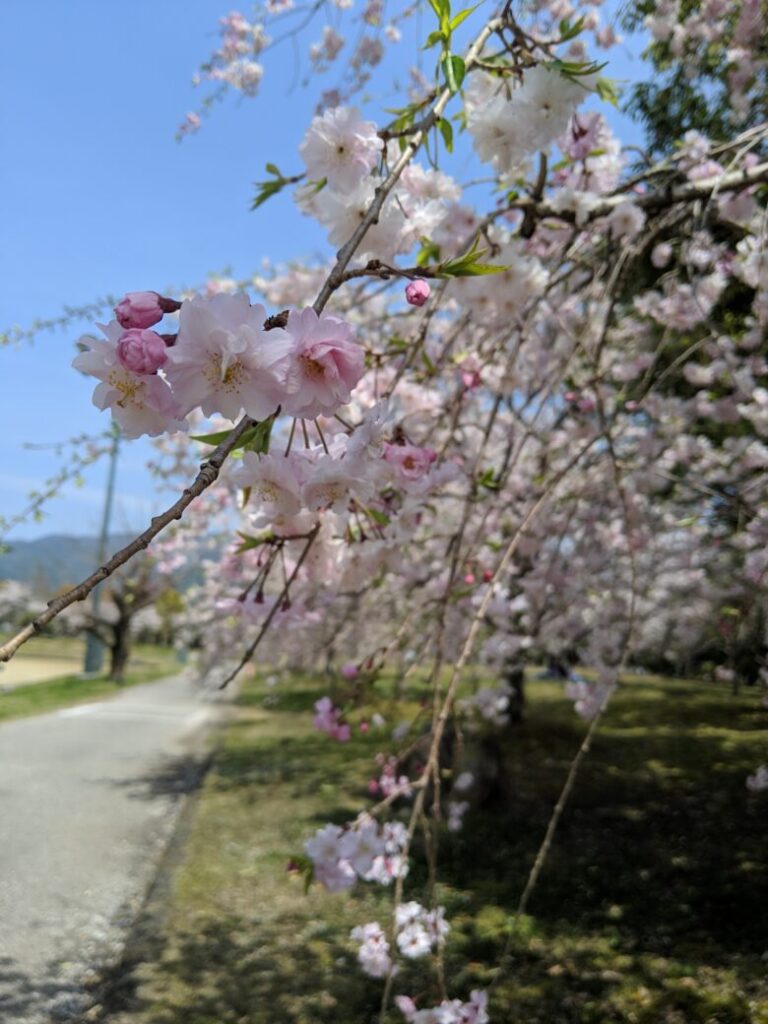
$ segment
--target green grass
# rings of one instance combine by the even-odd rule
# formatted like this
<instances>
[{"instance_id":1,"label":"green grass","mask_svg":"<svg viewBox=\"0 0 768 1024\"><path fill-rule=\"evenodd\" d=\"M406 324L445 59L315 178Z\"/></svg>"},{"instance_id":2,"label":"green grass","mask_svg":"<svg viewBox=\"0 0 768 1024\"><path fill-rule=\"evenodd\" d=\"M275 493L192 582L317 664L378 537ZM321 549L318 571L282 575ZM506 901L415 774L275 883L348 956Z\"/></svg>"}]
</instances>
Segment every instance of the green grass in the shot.
<instances>
[{"instance_id":1,"label":"green grass","mask_svg":"<svg viewBox=\"0 0 768 1024\"><path fill-rule=\"evenodd\" d=\"M130 660L124 681L119 685L103 676L86 679L80 678L77 674L67 675L38 683L24 683L10 689L3 689L3 678L0 672L0 722L10 719L35 715L115 695L123 687L151 681L178 672L180 668L171 649L150 645L137 645ZM55 645L55 652L42 641L38 640L34 654L38 657L43 657L46 650L51 657L65 657L70 648L56 641L48 642Z\"/></svg>"},{"instance_id":2,"label":"green grass","mask_svg":"<svg viewBox=\"0 0 768 1024\"><path fill-rule=\"evenodd\" d=\"M733 698L718 687L633 676L614 698L578 781L526 917L515 934L509 968L494 991L491 1018L497 1024L766 1024L768 1020L768 878L765 841L768 794L748 794L744 776L768 756L766 718L754 694ZM121 987L105 1018L114 1024L364 1024L377 1019L382 983L361 975L348 931L357 923L387 920L388 890L364 884L347 894L329 895L285 871L291 856L302 851L303 840L326 821L346 821L367 804L365 789L375 753L386 746L385 734L356 735L348 745L336 744L311 729L310 706L325 689L300 680L271 692L254 683L245 690L194 812L184 856L162 910L162 925ZM452 996L489 984L504 943L506 930L565 774L585 729L555 683L534 682L525 724L507 731L502 746L468 740L464 759L504 766L484 791L484 806L468 814L463 831L441 837L439 898L452 924L444 960ZM405 965L395 990L416 993L422 1006L436 1002L434 978L422 960ZM406 899L424 897L425 872L416 861L406 886ZM395 1010L387 1020L404 1020Z\"/></svg>"}]
</instances>

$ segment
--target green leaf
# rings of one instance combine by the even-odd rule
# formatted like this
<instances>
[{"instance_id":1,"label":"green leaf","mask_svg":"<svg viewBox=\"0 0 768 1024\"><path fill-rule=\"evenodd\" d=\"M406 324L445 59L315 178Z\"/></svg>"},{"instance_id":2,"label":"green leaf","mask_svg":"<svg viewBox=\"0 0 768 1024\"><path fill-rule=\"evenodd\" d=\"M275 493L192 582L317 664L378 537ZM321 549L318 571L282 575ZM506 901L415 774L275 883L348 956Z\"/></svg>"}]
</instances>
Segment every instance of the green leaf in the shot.
<instances>
[{"instance_id":1,"label":"green leaf","mask_svg":"<svg viewBox=\"0 0 768 1024\"><path fill-rule=\"evenodd\" d=\"M452 154L453 150L453 129L449 120L441 117L438 121L438 127L441 133L447 152Z\"/></svg>"},{"instance_id":2,"label":"green leaf","mask_svg":"<svg viewBox=\"0 0 768 1024\"><path fill-rule=\"evenodd\" d=\"M678 527L683 528L688 527L694 525L700 521L698 516L690 516L678 520L675 524Z\"/></svg>"},{"instance_id":3,"label":"green leaf","mask_svg":"<svg viewBox=\"0 0 768 1024\"><path fill-rule=\"evenodd\" d=\"M456 28L480 6L480 2L472 7L464 9L452 18L449 23L451 31L455 30Z\"/></svg>"},{"instance_id":4,"label":"green leaf","mask_svg":"<svg viewBox=\"0 0 768 1024\"><path fill-rule=\"evenodd\" d=\"M422 49L425 50L429 49L437 43L445 41L442 31L438 29L431 32L428 37Z\"/></svg>"},{"instance_id":5,"label":"green leaf","mask_svg":"<svg viewBox=\"0 0 768 1024\"><path fill-rule=\"evenodd\" d=\"M458 92L461 86L465 76L465 62L460 56L448 53L445 53L441 60L445 74L447 87L453 92Z\"/></svg>"},{"instance_id":6,"label":"green leaf","mask_svg":"<svg viewBox=\"0 0 768 1024\"><path fill-rule=\"evenodd\" d=\"M240 449L257 450L262 450L258 448L249 448L250 444L256 438L260 436L260 433L268 423L267 443L270 430L274 419L270 418L247 429L242 435L237 444L232 450L234 452ZM191 435L191 439L214 447L217 447L231 435L232 430L226 430L204 435Z\"/></svg>"},{"instance_id":7,"label":"green leaf","mask_svg":"<svg viewBox=\"0 0 768 1024\"><path fill-rule=\"evenodd\" d=\"M394 335L389 341L388 345L388 349L395 352L402 352L407 350L410 344L403 338Z\"/></svg>"},{"instance_id":8,"label":"green leaf","mask_svg":"<svg viewBox=\"0 0 768 1024\"><path fill-rule=\"evenodd\" d=\"M609 78L599 77L596 83L596 90L599 96L603 101L611 103L614 106L618 106L621 94L621 92L615 80Z\"/></svg>"},{"instance_id":9,"label":"green leaf","mask_svg":"<svg viewBox=\"0 0 768 1024\"><path fill-rule=\"evenodd\" d=\"M568 62L556 59L546 64L550 69L558 71L568 77L580 77L595 74L607 66L608 62L598 63L594 61L582 62Z\"/></svg>"},{"instance_id":10,"label":"green leaf","mask_svg":"<svg viewBox=\"0 0 768 1024\"><path fill-rule=\"evenodd\" d=\"M462 256L440 265L437 272L442 276L455 277L464 277L479 276L502 272L508 269L508 266L479 263L479 259L485 254L486 250L478 248L476 241L470 251Z\"/></svg>"},{"instance_id":11,"label":"green leaf","mask_svg":"<svg viewBox=\"0 0 768 1024\"><path fill-rule=\"evenodd\" d=\"M478 478L477 483L479 487L483 487L492 491L498 491L500 487L500 484L496 477L495 473L493 469L488 469L481 474Z\"/></svg>"},{"instance_id":12,"label":"green leaf","mask_svg":"<svg viewBox=\"0 0 768 1024\"><path fill-rule=\"evenodd\" d=\"M255 535L250 535L237 531L239 537L241 537L242 542L236 550L236 554L241 554L247 551L258 547L270 542L274 539L274 532L270 529L266 529Z\"/></svg>"},{"instance_id":13,"label":"green leaf","mask_svg":"<svg viewBox=\"0 0 768 1024\"><path fill-rule=\"evenodd\" d=\"M391 518L384 513L374 508L367 508L366 511L369 517L379 526L388 526Z\"/></svg>"},{"instance_id":14,"label":"green leaf","mask_svg":"<svg viewBox=\"0 0 768 1024\"><path fill-rule=\"evenodd\" d=\"M255 210L270 198L279 192L287 185L298 181L302 176L291 178L284 176L277 166L273 163L267 163L265 167L266 172L274 177L262 182L255 182L256 191L256 195L251 205L251 210Z\"/></svg>"},{"instance_id":15,"label":"green leaf","mask_svg":"<svg viewBox=\"0 0 768 1024\"><path fill-rule=\"evenodd\" d=\"M203 443L216 447L220 444L231 434L232 430L227 430L205 435L190 435L191 439Z\"/></svg>"},{"instance_id":16,"label":"green leaf","mask_svg":"<svg viewBox=\"0 0 768 1024\"><path fill-rule=\"evenodd\" d=\"M580 34L584 27L585 19L582 15L572 26L567 19L563 19L560 23L559 28L560 42L566 42L571 40Z\"/></svg>"},{"instance_id":17,"label":"green leaf","mask_svg":"<svg viewBox=\"0 0 768 1024\"><path fill-rule=\"evenodd\" d=\"M450 0L429 0L430 5L437 16L440 28L443 33L450 36L450 20L451 16L450 5Z\"/></svg>"},{"instance_id":18,"label":"green leaf","mask_svg":"<svg viewBox=\"0 0 768 1024\"><path fill-rule=\"evenodd\" d=\"M432 262L440 260L440 248L436 243L425 237L420 237L421 247L416 257L416 265L422 267L427 265Z\"/></svg>"},{"instance_id":19,"label":"green leaf","mask_svg":"<svg viewBox=\"0 0 768 1024\"><path fill-rule=\"evenodd\" d=\"M243 446L245 450L260 453L268 453L269 449L272 429L274 422L274 417L271 417L266 420L259 423L248 432L253 434Z\"/></svg>"}]
</instances>

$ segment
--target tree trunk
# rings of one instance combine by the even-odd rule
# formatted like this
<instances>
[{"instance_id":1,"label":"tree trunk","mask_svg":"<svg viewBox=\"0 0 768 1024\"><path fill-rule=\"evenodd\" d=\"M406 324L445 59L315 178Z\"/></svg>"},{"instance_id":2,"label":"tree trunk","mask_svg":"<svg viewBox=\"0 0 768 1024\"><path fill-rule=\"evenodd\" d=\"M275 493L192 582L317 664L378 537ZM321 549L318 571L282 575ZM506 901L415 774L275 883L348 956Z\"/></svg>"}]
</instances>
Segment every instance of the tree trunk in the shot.
<instances>
[{"instance_id":1,"label":"tree trunk","mask_svg":"<svg viewBox=\"0 0 768 1024\"><path fill-rule=\"evenodd\" d=\"M125 671L130 653L130 620L120 620L113 625L113 641L111 647L111 661L109 679L117 683L123 683Z\"/></svg>"},{"instance_id":2,"label":"tree trunk","mask_svg":"<svg viewBox=\"0 0 768 1024\"><path fill-rule=\"evenodd\" d=\"M522 721L525 703L524 676L524 667L520 662L512 661L507 663L504 673L504 680L511 687L512 693L510 698L509 717L511 722L518 723Z\"/></svg>"}]
</instances>

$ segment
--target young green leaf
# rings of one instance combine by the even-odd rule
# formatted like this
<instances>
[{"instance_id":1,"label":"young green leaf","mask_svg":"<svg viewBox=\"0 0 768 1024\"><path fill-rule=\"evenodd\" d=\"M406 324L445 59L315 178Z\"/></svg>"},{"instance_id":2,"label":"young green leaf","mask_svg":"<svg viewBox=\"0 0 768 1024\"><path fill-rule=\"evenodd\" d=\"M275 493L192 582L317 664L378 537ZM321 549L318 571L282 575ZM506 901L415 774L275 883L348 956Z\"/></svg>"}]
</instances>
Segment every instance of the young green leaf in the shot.
<instances>
[{"instance_id":1,"label":"young green leaf","mask_svg":"<svg viewBox=\"0 0 768 1024\"><path fill-rule=\"evenodd\" d=\"M478 8L481 5L479 3L471 7L464 9L452 18L449 24L451 31L455 30L458 26Z\"/></svg>"},{"instance_id":2,"label":"young green leaf","mask_svg":"<svg viewBox=\"0 0 768 1024\"><path fill-rule=\"evenodd\" d=\"M191 439L211 446L215 448L228 438L232 432L231 430L226 430L204 435L190 435ZM256 437L260 428L264 426L264 423L269 423L271 428L272 419L263 423L257 424L245 431L239 440L233 451L246 448L251 441Z\"/></svg>"},{"instance_id":3,"label":"young green leaf","mask_svg":"<svg viewBox=\"0 0 768 1024\"><path fill-rule=\"evenodd\" d=\"M271 417L252 428L253 434L249 439L244 446L244 450L265 454L269 452L271 432L275 417Z\"/></svg>"},{"instance_id":4,"label":"young green leaf","mask_svg":"<svg viewBox=\"0 0 768 1024\"><path fill-rule=\"evenodd\" d=\"M453 151L453 129L450 121L445 118L440 118L438 122L438 127L442 136L447 152L452 153Z\"/></svg>"},{"instance_id":5,"label":"young green leaf","mask_svg":"<svg viewBox=\"0 0 768 1024\"><path fill-rule=\"evenodd\" d=\"M463 82L465 74L465 62L460 56L448 53L445 53L441 60L445 74L447 87L453 92L458 92Z\"/></svg>"}]
</instances>

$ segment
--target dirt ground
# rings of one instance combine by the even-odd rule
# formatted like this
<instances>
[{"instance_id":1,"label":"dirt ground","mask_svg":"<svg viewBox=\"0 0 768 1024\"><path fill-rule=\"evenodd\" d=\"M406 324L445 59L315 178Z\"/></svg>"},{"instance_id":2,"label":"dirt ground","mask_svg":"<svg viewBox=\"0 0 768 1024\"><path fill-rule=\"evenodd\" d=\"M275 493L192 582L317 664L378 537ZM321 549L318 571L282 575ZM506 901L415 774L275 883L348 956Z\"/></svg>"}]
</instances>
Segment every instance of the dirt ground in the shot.
<instances>
[{"instance_id":1,"label":"dirt ground","mask_svg":"<svg viewBox=\"0 0 768 1024\"><path fill-rule=\"evenodd\" d=\"M20 652L8 663L0 665L0 689L38 683L54 678L82 671L83 655L74 651L70 654L53 656L24 655Z\"/></svg>"}]
</instances>

